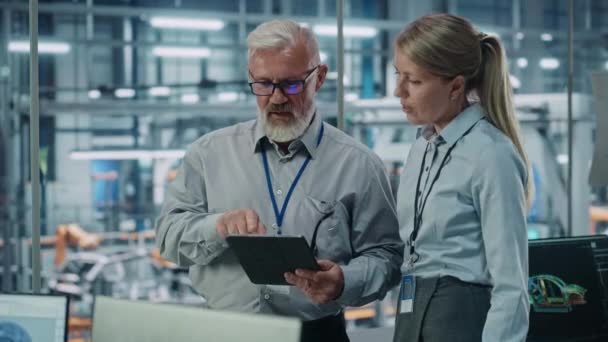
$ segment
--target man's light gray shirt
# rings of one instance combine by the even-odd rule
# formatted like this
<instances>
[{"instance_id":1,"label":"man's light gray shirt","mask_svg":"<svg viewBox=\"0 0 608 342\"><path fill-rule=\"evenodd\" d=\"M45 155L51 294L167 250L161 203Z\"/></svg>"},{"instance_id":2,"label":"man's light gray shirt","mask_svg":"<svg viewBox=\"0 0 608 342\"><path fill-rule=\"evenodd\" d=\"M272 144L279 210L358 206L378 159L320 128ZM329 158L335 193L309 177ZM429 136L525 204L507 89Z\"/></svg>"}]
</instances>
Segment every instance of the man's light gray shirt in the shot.
<instances>
[{"instance_id":1,"label":"man's light gray shirt","mask_svg":"<svg viewBox=\"0 0 608 342\"><path fill-rule=\"evenodd\" d=\"M188 267L194 288L205 297L211 308L247 312L259 312L293 316L307 321L338 313L345 306L362 305L385 296L387 291L398 283L404 248L398 233L398 223L390 188L384 167L376 155L347 135L322 121L317 114L301 139L292 143L286 156L279 152L278 147L267 139L259 123L255 120L228 127L203 136L189 147L180 167L176 180L169 185L161 215L156 223L157 243L162 256L184 267ZM312 158L294 190L285 213L282 229L283 235L302 235L310 242L315 225L328 212L334 213L319 226L317 238L317 258L331 260L341 265L344 275L345 285L342 295L335 301L317 306L297 288L292 286L260 286L251 283L233 253L215 230L215 222L221 214L230 210L250 208L257 212L269 235L276 235L277 231L273 226L276 222L267 184L260 149L266 149L274 194L280 208L297 173L307 157ZM317 140L322 123L325 127L321 143L317 148Z\"/></svg>"},{"instance_id":2,"label":"man's light gray shirt","mask_svg":"<svg viewBox=\"0 0 608 342\"><path fill-rule=\"evenodd\" d=\"M422 217L422 222L415 244L415 251L421 256L411 271L408 266L409 249L406 245L403 272L425 277L450 275L467 282L492 285L491 306L483 332L483 341L524 341L527 333L529 306L527 290L528 268L525 186L527 179L526 168L510 139L485 119L480 106L475 104L463 111L437 135L432 126L421 128L421 133L410 150L401 179L397 198L401 237L407 242L413 229L416 186L425 150L427 155L420 182L419 203L426 196L431 183L449 147L457 142L430 193ZM462 135L472 127L468 134Z\"/></svg>"}]
</instances>

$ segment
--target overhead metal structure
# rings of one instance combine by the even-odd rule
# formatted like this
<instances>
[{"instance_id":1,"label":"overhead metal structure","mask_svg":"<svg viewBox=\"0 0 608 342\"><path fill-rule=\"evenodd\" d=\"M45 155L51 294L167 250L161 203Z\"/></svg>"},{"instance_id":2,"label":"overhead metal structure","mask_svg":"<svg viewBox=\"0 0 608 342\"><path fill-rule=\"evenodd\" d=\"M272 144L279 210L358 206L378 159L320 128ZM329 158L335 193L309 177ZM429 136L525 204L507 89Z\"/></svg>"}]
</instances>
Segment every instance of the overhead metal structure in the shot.
<instances>
[{"instance_id":1,"label":"overhead metal structure","mask_svg":"<svg viewBox=\"0 0 608 342\"><path fill-rule=\"evenodd\" d=\"M39 73L38 66L38 0L30 0L29 17L30 39L30 169L32 192L32 208L31 212L32 232L32 289L34 293L40 293L41 285L41 265L40 242L40 171L39 140L39 100L38 93L39 81L38 77Z\"/></svg>"}]
</instances>

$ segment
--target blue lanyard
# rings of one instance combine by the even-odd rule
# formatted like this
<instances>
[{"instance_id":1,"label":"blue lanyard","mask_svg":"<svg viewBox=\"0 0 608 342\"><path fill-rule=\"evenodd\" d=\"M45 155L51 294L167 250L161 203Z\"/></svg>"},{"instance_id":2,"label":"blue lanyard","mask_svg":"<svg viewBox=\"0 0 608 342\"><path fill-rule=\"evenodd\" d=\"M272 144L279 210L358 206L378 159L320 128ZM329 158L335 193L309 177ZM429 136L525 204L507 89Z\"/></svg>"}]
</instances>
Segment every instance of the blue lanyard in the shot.
<instances>
[{"instance_id":1,"label":"blue lanyard","mask_svg":"<svg viewBox=\"0 0 608 342\"><path fill-rule=\"evenodd\" d=\"M311 159L309 155L301 167L292 183L286 196L282 208L280 212L279 211L275 196L272 185L268 163L266 152L264 148L262 148L262 155L269 194L271 199L278 227L278 234L280 235L284 216L290 199L292 194L295 187L309 163ZM321 126L317 141L317 147L319 146L323 136L324 128L323 122L321 122Z\"/></svg>"}]
</instances>

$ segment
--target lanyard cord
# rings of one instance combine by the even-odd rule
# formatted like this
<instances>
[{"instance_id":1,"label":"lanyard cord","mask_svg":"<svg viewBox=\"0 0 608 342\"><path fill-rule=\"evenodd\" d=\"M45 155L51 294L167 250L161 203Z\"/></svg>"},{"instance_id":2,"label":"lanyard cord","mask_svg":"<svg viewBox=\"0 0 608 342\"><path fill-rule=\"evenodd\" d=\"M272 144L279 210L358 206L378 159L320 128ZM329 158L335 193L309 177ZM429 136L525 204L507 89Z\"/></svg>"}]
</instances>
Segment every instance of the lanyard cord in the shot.
<instances>
[{"instance_id":1,"label":"lanyard cord","mask_svg":"<svg viewBox=\"0 0 608 342\"><path fill-rule=\"evenodd\" d=\"M416 187L414 222L414 228L410 235L409 239L410 247L410 255L415 255L415 259L419 256L415 252L415 248L414 243L416 239L421 225L422 220L422 214L426 205L429 195L435 183L438 179L443 168L448 158L456 144L453 144L448 150L441 163L438 170L435 175L427 191L419 208L418 202L418 193L420 190L420 184L423 172L427 154L427 149L425 151L420 169Z\"/></svg>"},{"instance_id":2,"label":"lanyard cord","mask_svg":"<svg viewBox=\"0 0 608 342\"><path fill-rule=\"evenodd\" d=\"M425 195L419 208L419 198L420 184L426 160L428 149L425 149L417 181L414 205L414 227L408 240L410 251L410 263L413 264L419 259L419 255L415 251L415 241L422 223L422 215L426 205L428 198L435 183L438 179L442 170L453 150L459 141L471 131L481 119L477 121L462 134L450 147L447 151Z\"/></svg>"},{"instance_id":3,"label":"lanyard cord","mask_svg":"<svg viewBox=\"0 0 608 342\"><path fill-rule=\"evenodd\" d=\"M270 175L270 171L268 163L268 159L264 148L262 148L262 156L265 172L268 189L276 219L278 228L277 235L282 233L281 229L283 221L284 216L290 199L294 189L301 177L304 171L308 165L312 157L308 156L298 172L292 183L286 196L282 207L280 211L279 211L277 203L272 186L272 183ZM317 141L317 148L320 144L323 136L324 130L324 126L322 121Z\"/></svg>"},{"instance_id":4,"label":"lanyard cord","mask_svg":"<svg viewBox=\"0 0 608 342\"><path fill-rule=\"evenodd\" d=\"M333 215L334 211L333 210L329 212L324 214L320 220L318 221L316 225L311 239L311 243L310 248L313 253L316 253L316 239L318 231L319 228L322 222L328 218Z\"/></svg>"}]
</instances>

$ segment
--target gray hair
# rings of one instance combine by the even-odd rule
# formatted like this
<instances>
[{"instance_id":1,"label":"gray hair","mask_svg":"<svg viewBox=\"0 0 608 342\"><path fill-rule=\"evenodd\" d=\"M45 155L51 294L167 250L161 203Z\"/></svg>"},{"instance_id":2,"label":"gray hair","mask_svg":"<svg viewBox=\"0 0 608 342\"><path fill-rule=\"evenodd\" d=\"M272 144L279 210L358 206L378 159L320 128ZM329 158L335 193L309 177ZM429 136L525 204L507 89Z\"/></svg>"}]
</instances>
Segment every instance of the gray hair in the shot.
<instances>
[{"instance_id":1,"label":"gray hair","mask_svg":"<svg viewBox=\"0 0 608 342\"><path fill-rule=\"evenodd\" d=\"M259 50L264 50L277 49L282 50L294 47L299 43L305 44L310 57L310 66L320 64L320 57L318 44L311 30L302 26L295 22L290 20L273 20L260 24L247 36L248 56L250 60Z\"/></svg>"}]
</instances>

